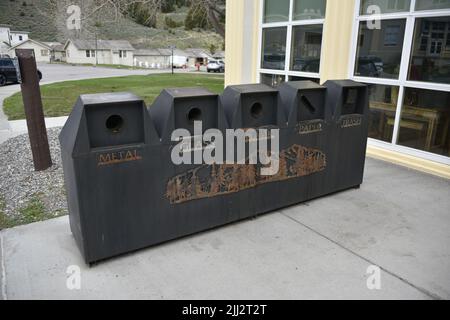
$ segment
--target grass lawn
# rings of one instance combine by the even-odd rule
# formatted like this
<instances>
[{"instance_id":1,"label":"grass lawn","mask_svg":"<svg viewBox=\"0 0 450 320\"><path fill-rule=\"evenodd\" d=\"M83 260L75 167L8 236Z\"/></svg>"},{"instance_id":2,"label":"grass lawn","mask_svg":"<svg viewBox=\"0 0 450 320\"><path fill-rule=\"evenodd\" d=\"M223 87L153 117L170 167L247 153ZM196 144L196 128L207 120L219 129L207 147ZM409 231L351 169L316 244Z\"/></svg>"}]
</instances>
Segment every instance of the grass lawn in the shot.
<instances>
[{"instance_id":1,"label":"grass lawn","mask_svg":"<svg viewBox=\"0 0 450 320\"><path fill-rule=\"evenodd\" d=\"M222 93L224 86L224 76L216 75L182 74L152 74L154 75L117 77L112 78L69 81L41 86L41 93L44 109L44 113L46 117L54 117L68 115L71 111L79 95L84 94L114 92L131 92L143 98L147 104L151 104L164 88L185 87L204 87L215 93ZM24 119L25 117L21 93L19 92L4 100L4 111L10 120Z\"/></svg>"}]
</instances>

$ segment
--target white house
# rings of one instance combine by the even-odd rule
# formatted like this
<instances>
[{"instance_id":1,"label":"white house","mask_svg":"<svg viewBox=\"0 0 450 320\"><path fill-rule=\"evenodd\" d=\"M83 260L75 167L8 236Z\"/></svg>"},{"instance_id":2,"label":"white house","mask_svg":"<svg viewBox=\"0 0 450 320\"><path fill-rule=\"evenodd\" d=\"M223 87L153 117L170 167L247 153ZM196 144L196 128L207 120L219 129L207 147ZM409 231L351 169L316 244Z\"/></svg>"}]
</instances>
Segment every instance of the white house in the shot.
<instances>
[{"instance_id":1,"label":"white house","mask_svg":"<svg viewBox=\"0 0 450 320\"><path fill-rule=\"evenodd\" d=\"M11 31L10 26L4 24L0 24L0 54L9 54L8 51L10 47L16 45L20 43L28 40L28 36L29 32L23 31Z\"/></svg>"},{"instance_id":2,"label":"white house","mask_svg":"<svg viewBox=\"0 0 450 320\"><path fill-rule=\"evenodd\" d=\"M134 65L139 67L152 68L167 68L170 63L170 58L171 54L163 51L163 52L157 49L139 49L133 52L134 58Z\"/></svg>"},{"instance_id":3,"label":"white house","mask_svg":"<svg viewBox=\"0 0 450 320\"><path fill-rule=\"evenodd\" d=\"M66 63L85 64L108 64L133 66L133 53L135 50L129 42L125 40L82 40L68 39L64 47L66 54Z\"/></svg>"},{"instance_id":4,"label":"white house","mask_svg":"<svg viewBox=\"0 0 450 320\"><path fill-rule=\"evenodd\" d=\"M9 48L8 53L9 57L15 57L15 50L18 49L33 49L35 54L35 58L37 62L45 62L49 63L50 61L52 49L50 46L42 42L37 41L32 39L28 39L24 41L13 46Z\"/></svg>"},{"instance_id":5,"label":"white house","mask_svg":"<svg viewBox=\"0 0 450 320\"><path fill-rule=\"evenodd\" d=\"M0 25L0 42L3 42L8 44L11 46L13 46L24 41L28 40L28 36L29 32L23 31L13 31L11 30L9 25L1 24Z\"/></svg>"},{"instance_id":6,"label":"white house","mask_svg":"<svg viewBox=\"0 0 450 320\"><path fill-rule=\"evenodd\" d=\"M64 62L66 61L66 52L64 48L64 45L58 42L42 42L50 47L51 47L51 61Z\"/></svg>"},{"instance_id":7,"label":"white house","mask_svg":"<svg viewBox=\"0 0 450 320\"><path fill-rule=\"evenodd\" d=\"M199 48L189 48L184 50L187 53L188 57L188 64L191 68L196 66L196 64L204 65L208 64L208 61L213 59L212 55L205 49Z\"/></svg>"}]
</instances>

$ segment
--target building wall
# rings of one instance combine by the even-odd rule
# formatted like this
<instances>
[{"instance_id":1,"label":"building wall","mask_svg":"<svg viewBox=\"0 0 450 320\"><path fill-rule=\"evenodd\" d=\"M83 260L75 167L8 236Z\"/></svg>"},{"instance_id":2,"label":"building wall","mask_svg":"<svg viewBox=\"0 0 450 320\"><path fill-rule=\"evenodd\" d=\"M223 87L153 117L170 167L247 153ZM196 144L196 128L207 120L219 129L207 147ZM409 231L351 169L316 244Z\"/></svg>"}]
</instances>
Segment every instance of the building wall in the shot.
<instances>
[{"instance_id":1,"label":"building wall","mask_svg":"<svg viewBox=\"0 0 450 320\"><path fill-rule=\"evenodd\" d=\"M11 38L11 45L13 46L24 41L28 40L28 34L24 33L10 33ZM22 40L19 39L21 38Z\"/></svg>"},{"instance_id":2,"label":"building wall","mask_svg":"<svg viewBox=\"0 0 450 320\"><path fill-rule=\"evenodd\" d=\"M9 28L4 27L0 27L0 42L3 42L10 43L9 34Z\"/></svg>"},{"instance_id":3,"label":"building wall","mask_svg":"<svg viewBox=\"0 0 450 320\"><path fill-rule=\"evenodd\" d=\"M158 68L165 68L169 66L170 62L170 57L164 56L134 56L135 63L134 65L139 67Z\"/></svg>"},{"instance_id":4,"label":"building wall","mask_svg":"<svg viewBox=\"0 0 450 320\"><path fill-rule=\"evenodd\" d=\"M86 57L86 50L80 50L76 47L75 47L71 41L67 47L66 54L66 63L85 64L95 64L97 60L96 57ZM112 64L111 51L107 50L97 50L97 56L99 64Z\"/></svg>"},{"instance_id":5,"label":"building wall","mask_svg":"<svg viewBox=\"0 0 450 320\"><path fill-rule=\"evenodd\" d=\"M51 53L49 49L38 44L30 41L27 42L22 44L10 50L9 49L8 55L9 53L10 57L15 57L15 49L33 49L35 54L36 61L39 62L45 62L49 63L50 61L50 57ZM43 54L42 50L43 51L47 51L47 55Z\"/></svg>"},{"instance_id":6,"label":"building wall","mask_svg":"<svg viewBox=\"0 0 450 320\"><path fill-rule=\"evenodd\" d=\"M112 52L112 64L119 65L133 66L134 59L133 55L133 51L126 51L126 57L120 57L119 52L118 50Z\"/></svg>"}]
</instances>

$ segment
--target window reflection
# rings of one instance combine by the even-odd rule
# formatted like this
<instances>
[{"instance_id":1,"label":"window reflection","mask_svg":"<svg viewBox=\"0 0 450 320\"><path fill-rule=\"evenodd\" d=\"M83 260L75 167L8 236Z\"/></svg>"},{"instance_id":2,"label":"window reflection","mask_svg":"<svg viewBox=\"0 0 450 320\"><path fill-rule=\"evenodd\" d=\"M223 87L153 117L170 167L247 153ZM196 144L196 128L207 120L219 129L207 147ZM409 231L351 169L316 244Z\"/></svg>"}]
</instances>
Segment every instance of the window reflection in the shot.
<instances>
[{"instance_id":1,"label":"window reflection","mask_svg":"<svg viewBox=\"0 0 450 320\"><path fill-rule=\"evenodd\" d=\"M273 87L277 87L279 85L283 82L284 82L285 77L282 75L270 74L266 74L262 73L261 75L260 73L260 83L268 85Z\"/></svg>"},{"instance_id":2,"label":"window reflection","mask_svg":"<svg viewBox=\"0 0 450 320\"><path fill-rule=\"evenodd\" d=\"M264 0L264 23L279 22L288 21L289 17L290 0Z\"/></svg>"},{"instance_id":3,"label":"window reflection","mask_svg":"<svg viewBox=\"0 0 450 320\"><path fill-rule=\"evenodd\" d=\"M368 84L369 88L369 103L370 107L369 130L369 137L388 142L392 141L393 130L395 119L399 91L399 87L395 86L378 85Z\"/></svg>"},{"instance_id":4,"label":"window reflection","mask_svg":"<svg viewBox=\"0 0 450 320\"><path fill-rule=\"evenodd\" d=\"M450 83L450 17L441 17L437 18L418 18L416 19L412 53L408 77L409 80L436 82L437 83Z\"/></svg>"},{"instance_id":5,"label":"window reflection","mask_svg":"<svg viewBox=\"0 0 450 320\"><path fill-rule=\"evenodd\" d=\"M326 7L326 0L295 0L294 5L293 20L319 19L323 19L325 17Z\"/></svg>"},{"instance_id":6,"label":"window reflection","mask_svg":"<svg viewBox=\"0 0 450 320\"><path fill-rule=\"evenodd\" d=\"M438 91L412 88L405 88L405 93L401 117L398 139L398 144L446 156L450 156L449 136L450 120L450 93Z\"/></svg>"},{"instance_id":7,"label":"window reflection","mask_svg":"<svg viewBox=\"0 0 450 320\"><path fill-rule=\"evenodd\" d=\"M289 76L289 81L312 81L318 84L320 84L320 79L318 78L301 77L294 76Z\"/></svg>"},{"instance_id":8,"label":"window reflection","mask_svg":"<svg viewBox=\"0 0 450 320\"><path fill-rule=\"evenodd\" d=\"M450 8L450 0L416 0L416 10L426 10L441 9L445 9Z\"/></svg>"},{"instance_id":9,"label":"window reflection","mask_svg":"<svg viewBox=\"0 0 450 320\"><path fill-rule=\"evenodd\" d=\"M286 44L286 39L287 27L281 27L279 28L267 28L263 29L262 40L262 68L267 69L284 70L285 66Z\"/></svg>"},{"instance_id":10,"label":"window reflection","mask_svg":"<svg viewBox=\"0 0 450 320\"><path fill-rule=\"evenodd\" d=\"M366 22L360 22L357 53L357 57L355 67L355 76L376 77L398 79L401 59L406 21L405 19L394 20L381 20L381 29L374 29Z\"/></svg>"},{"instance_id":11,"label":"window reflection","mask_svg":"<svg viewBox=\"0 0 450 320\"><path fill-rule=\"evenodd\" d=\"M370 7L371 6L376 6L380 9L380 13L388 13L401 12L405 12L410 10L410 0L361 0L361 5L360 14L363 15L370 14L374 14Z\"/></svg>"},{"instance_id":12,"label":"window reflection","mask_svg":"<svg viewBox=\"0 0 450 320\"><path fill-rule=\"evenodd\" d=\"M293 27L292 34L292 55L290 69L293 71L298 71L318 73L320 68L320 62L322 38L323 26L321 25L311 25L307 26L299 26Z\"/></svg>"}]
</instances>

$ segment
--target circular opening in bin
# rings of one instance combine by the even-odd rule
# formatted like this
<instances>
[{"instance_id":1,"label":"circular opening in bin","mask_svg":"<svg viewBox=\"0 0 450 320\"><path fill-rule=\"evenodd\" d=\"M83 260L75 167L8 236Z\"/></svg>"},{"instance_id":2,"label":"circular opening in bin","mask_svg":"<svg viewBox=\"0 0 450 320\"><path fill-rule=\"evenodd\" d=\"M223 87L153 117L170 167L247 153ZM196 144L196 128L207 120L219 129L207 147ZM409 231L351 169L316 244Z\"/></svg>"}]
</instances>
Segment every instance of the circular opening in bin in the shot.
<instances>
[{"instance_id":1,"label":"circular opening in bin","mask_svg":"<svg viewBox=\"0 0 450 320\"><path fill-rule=\"evenodd\" d=\"M253 104L250 109L250 113L253 118L257 119L262 115L263 109L261 103L257 102Z\"/></svg>"},{"instance_id":2,"label":"circular opening in bin","mask_svg":"<svg viewBox=\"0 0 450 320\"><path fill-rule=\"evenodd\" d=\"M121 129L123 125L123 118L119 115L112 115L106 119L106 128L112 132L113 133L118 133Z\"/></svg>"},{"instance_id":3,"label":"circular opening in bin","mask_svg":"<svg viewBox=\"0 0 450 320\"><path fill-rule=\"evenodd\" d=\"M190 109L187 116L188 120L192 122L197 121L201 121L202 112L201 111L199 108L195 108L195 107L191 109Z\"/></svg>"}]
</instances>

